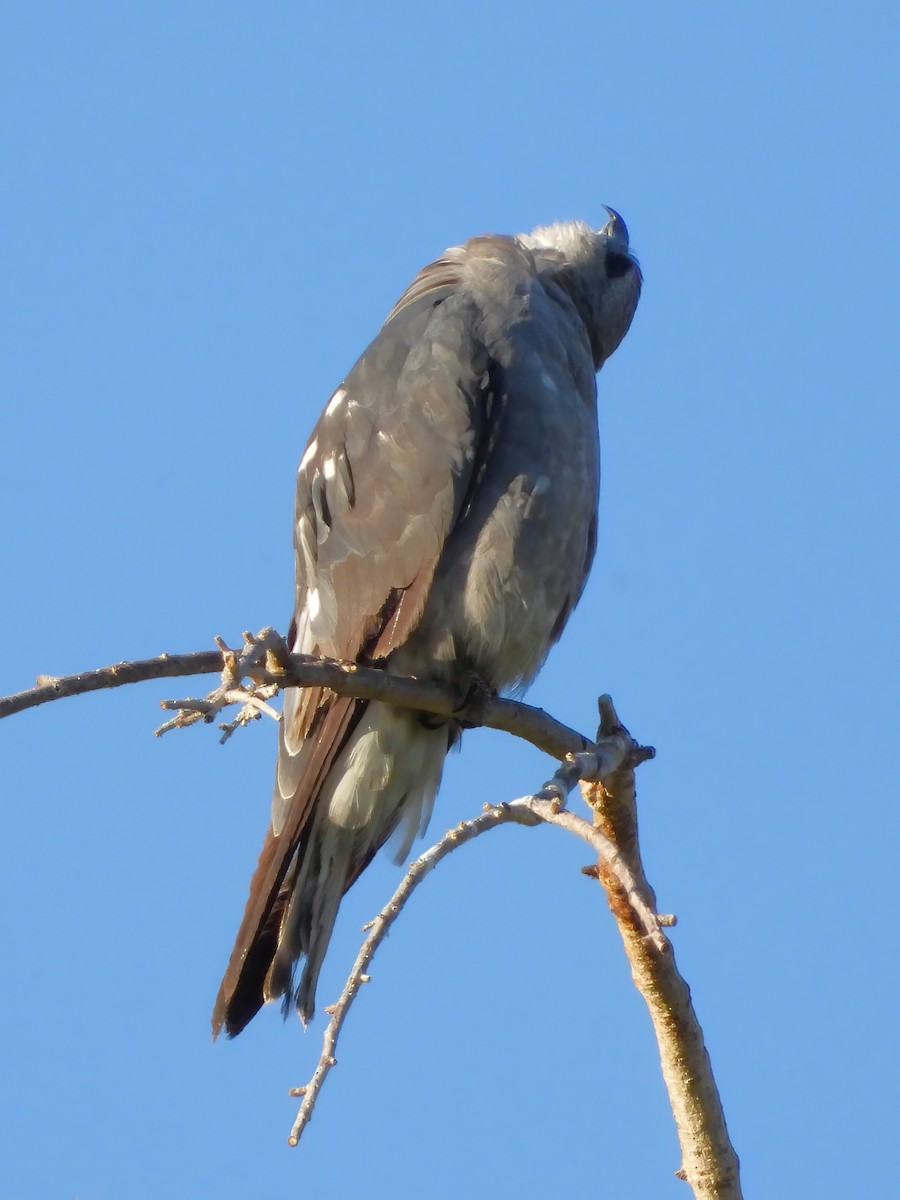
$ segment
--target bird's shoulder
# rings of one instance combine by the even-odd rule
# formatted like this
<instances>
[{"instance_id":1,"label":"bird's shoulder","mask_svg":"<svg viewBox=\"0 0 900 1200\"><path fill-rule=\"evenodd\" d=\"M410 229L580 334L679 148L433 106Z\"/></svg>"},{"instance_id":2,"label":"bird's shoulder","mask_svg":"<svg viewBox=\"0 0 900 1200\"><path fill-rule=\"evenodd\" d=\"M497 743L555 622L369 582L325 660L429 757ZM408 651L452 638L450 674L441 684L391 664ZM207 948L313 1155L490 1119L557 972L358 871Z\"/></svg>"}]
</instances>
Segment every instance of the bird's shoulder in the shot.
<instances>
[{"instance_id":1,"label":"bird's shoulder","mask_svg":"<svg viewBox=\"0 0 900 1200\"><path fill-rule=\"evenodd\" d=\"M451 296L466 296L476 303L494 303L525 293L540 280L534 254L518 238L505 235L487 234L471 238L460 245L448 248L443 254L420 270L398 300L385 322L386 328L405 312L419 308L423 301L434 306Z\"/></svg>"}]
</instances>

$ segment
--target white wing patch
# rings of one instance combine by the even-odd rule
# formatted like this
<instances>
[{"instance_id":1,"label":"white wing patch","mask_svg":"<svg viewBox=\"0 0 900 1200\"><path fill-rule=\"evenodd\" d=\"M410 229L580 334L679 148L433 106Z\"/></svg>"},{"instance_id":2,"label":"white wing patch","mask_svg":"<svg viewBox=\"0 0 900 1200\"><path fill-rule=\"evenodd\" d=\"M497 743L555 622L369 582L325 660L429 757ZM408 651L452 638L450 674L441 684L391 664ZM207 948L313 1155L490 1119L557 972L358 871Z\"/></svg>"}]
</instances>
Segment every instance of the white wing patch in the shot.
<instances>
[{"instance_id":1,"label":"white wing patch","mask_svg":"<svg viewBox=\"0 0 900 1200\"><path fill-rule=\"evenodd\" d=\"M297 524L297 542L303 558L305 577L307 581L315 580L317 567L316 554L316 537L310 521L304 512L300 517Z\"/></svg>"},{"instance_id":2,"label":"white wing patch","mask_svg":"<svg viewBox=\"0 0 900 1200\"><path fill-rule=\"evenodd\" d=\"M303 454L299 467L299 472L303 472L315 455L318 448L318 439L314 437Z\"/></svg>"},{"instance_id":3,"label":"white wing patch","mask_svg":"<svg viewBox=\"0 0 900 1200\"><path fill-rule=\"evenodd\" d=\"M325 412L325 416L332 416L343 403L346 396L346 392L344 388L339 388L330 399L326 407Z\"/></svg>"}]
</instances>

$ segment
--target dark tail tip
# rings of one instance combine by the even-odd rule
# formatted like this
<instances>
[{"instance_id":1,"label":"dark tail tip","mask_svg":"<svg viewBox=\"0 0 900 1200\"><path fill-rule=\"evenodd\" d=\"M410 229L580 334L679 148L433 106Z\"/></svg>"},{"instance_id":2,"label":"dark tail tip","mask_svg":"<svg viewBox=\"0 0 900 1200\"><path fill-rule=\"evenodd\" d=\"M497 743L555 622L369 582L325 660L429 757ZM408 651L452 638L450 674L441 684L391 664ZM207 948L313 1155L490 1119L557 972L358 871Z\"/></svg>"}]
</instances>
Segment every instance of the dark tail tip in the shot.
<instances>
[{"instance_id":1,"label":"dark tail tip","mask_svg":"<svg viewBox=\"0 0 900 1200\"><path fill-rule=\"evenodd\" d=\"M277 945L277 926L269 923L256 939L236 971L230 967L222 981L212 1014L212 1025L213 1039L217 1039L223 1029L229 1039L237 1036L261 1009L266 1000L265 982Z\"/></svg>"}]
</instances>

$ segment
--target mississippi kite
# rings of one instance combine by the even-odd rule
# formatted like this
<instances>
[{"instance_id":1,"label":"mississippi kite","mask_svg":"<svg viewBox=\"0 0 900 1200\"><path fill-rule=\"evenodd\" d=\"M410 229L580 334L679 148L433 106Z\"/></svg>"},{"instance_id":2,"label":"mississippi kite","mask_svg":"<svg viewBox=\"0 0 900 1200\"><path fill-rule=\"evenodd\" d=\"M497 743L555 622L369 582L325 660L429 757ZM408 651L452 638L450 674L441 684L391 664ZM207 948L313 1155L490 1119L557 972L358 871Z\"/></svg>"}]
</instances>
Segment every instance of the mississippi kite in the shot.
<instances>
[{"instance_id":1,"label":"mississippi kite","mask_svg":"<svg viewBox=\"0 0 900 1200\"><path fill-rule=\"evenodd\" d=\"M379 333L329 400L300 462L295 515L296 593L289 640L294 652L327 655L467 688L475 680L496 691L525 687L534 677L582 592L595 549L599 471L595 373L619 345L634 316L642 281L623 220L610 209L610 221L598 232L579 222L555 224L518 237L482 236L450 249L420 272L400 298ZM459 736L459 725L376 702L344 698L322 688L286 689L271 819L243 919L212 1017L214 1033L237 1034L266 1001L282 997L285 1013L293 1003L305 1024L313 1014L316 983L342 896L389 837L397 832L401 859L429 819L447 751Z\"/></svg>"}]
</instances>

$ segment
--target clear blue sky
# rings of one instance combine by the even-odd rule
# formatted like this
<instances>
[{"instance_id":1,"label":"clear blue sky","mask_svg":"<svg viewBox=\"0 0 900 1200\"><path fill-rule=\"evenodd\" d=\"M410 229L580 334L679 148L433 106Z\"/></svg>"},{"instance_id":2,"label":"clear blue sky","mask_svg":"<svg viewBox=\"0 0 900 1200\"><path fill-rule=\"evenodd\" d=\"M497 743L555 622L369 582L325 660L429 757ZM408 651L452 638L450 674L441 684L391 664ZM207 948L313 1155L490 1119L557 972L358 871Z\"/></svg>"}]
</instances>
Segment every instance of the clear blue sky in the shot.
<instances>
[{"instance_id":1,"label":"clear blue sky","mask_svg":"<svg viewBox=\"0 0 900 1200\"><path fill-rule=\"evenodd\" d=\"M604 473L599 557L584 601L530 698L589 732L598 692L610 690L633 733L659 749L638 780L646 863L697 1001L750 1195L774 1200L886 1195L896 1171L898 971L894 881L897 868L897 68L900 19L890 3L370 4L95 4L75 5L3 5L3 437L0 443L0 543L4 562L2 692L51 674L210 644L288 618L292 598L291 505L296 465L314 418L414 272L446 246L482 231L517 232L562 216L604 221L604 201L625 214L646 279L634 329L599 380ZM207 688L206 681L125 689L24 714L0 726L4 812L0 856L3 1197L126 1200L163 1196L534 1196L685 1197L649 1023L599 893L578 872L586 851L556 831L499 830L442 865L398 924L346 1029L339 1062L300 1150L284 1145L295 1107L286 1088L305 1082L319 1053L321 1018L307 1035L268 1009L236 1043L210 1043L208 1019L267 819L275 728L259 724L221 749L206 728L153 740L159 697ZM549 766L538 753L495 734L473 733L449 764L432 831L541 784ZM389 895L397 871L380 859L347 898L319 993L335 996L368 920Z\"/></svg>"}]
</instances>

